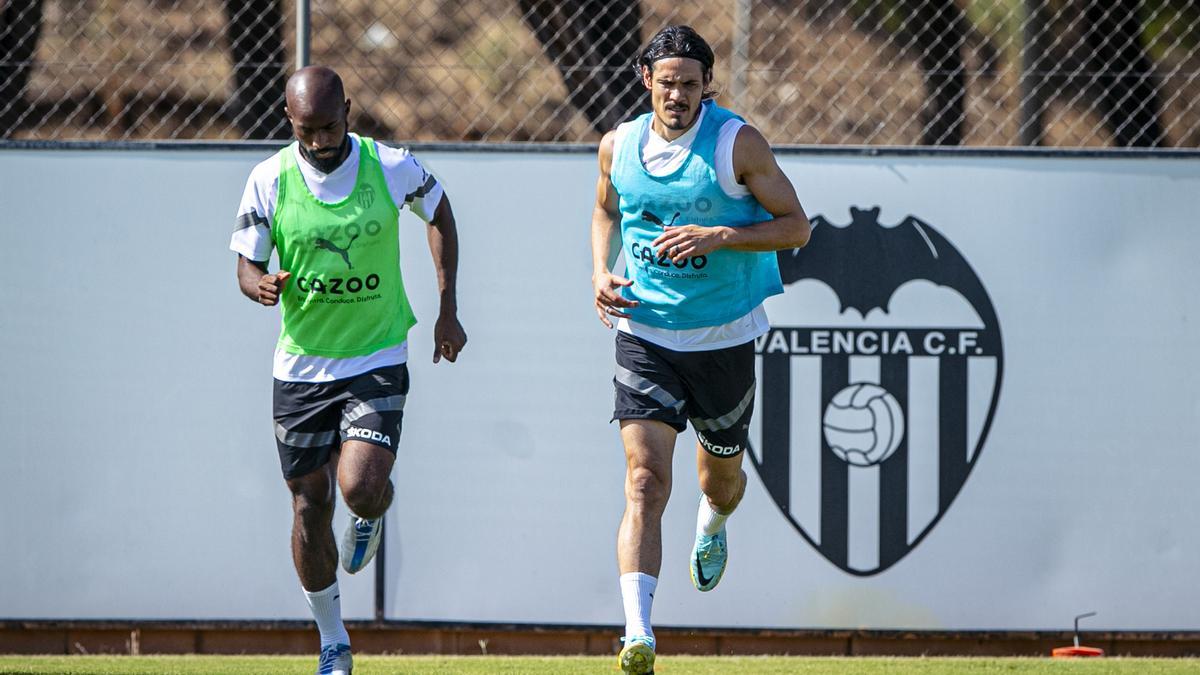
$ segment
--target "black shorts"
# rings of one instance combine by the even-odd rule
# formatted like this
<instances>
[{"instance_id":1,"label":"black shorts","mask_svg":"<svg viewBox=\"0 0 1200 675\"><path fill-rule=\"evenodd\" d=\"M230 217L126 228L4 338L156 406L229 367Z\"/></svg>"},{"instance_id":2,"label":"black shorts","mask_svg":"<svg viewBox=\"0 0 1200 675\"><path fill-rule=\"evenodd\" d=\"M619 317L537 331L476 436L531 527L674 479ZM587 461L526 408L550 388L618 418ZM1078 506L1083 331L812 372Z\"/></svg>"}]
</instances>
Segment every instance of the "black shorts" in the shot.
<instances>
[{"instance_id":1,"label":"black shorts","mask_svg":"<svg viewBox=\"0 0 1200 675\"><path fill-rule=\"evenodd\" d=\"M274 381L273 408L277 445L284 477L288 479L302 476L324 466L345 440L359 440L383 447L395 453L397 449L401 428L404 405L409 388L409 375L405 364L375 369L354 377L322 383L310 383Z\"/></svg>"},{"instance_id":2,"label":"black shorts","mask_svg":"<svg viewBox=\"0 0 1200 675\"><path fill-rule=\"evenodd\" d=\"M646 419L663 421L681 433L690 419L702 447L712 455L720 457L736 456L748 447L749 424L752 416L755 391L754 348L753 340L737 346L709 351L685 352L670 350L634 336L618 331L616 341L615 409L613 420Z\"/></svg>"}]
</instances>

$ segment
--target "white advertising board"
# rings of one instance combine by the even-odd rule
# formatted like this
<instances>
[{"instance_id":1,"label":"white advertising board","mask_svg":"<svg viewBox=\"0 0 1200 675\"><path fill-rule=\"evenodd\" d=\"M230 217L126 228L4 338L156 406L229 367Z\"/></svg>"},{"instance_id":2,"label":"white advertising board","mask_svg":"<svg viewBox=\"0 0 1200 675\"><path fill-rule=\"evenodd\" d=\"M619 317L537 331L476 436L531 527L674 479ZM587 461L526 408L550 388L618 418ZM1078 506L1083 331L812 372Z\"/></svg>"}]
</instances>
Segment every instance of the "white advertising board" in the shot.
<instances>
[{"instance_id":1,"label":"white advertising board","mask_svg":"<svg viewBox=\"0 0 1200 675\"><path fill-rule=\"evenodd\" d=\"M730 523L731 568L712 594L692 590L687 570L698 493L691 431L677 443L673 497L664 520L664 561L653 615L658 625L804 628L1061 629L1075 614L1096 610L1095 629L1200 629L1200 589L1191 581L1200 555L1200 492L1192 486L1200 467L1200 278L1195 269L1200 161L1188 159L785 154L779 158L816 225L811 246L784 259L785 293L767 301L773 329L762 341L748 495ZM289 555L290 505L278 468L270 418L270 358L279 316L239 295L228 239L244 180L264 150L69 151L0 151L0 282L5 298L0 327L6 386L0 389L0 526L3 618L308 618ZM421 222L406 213L402 241L405 280L420 322L410 335L412 386L395 474L397 496L388 521L386 617L405 620L587 624L621 623L613 540L623 505L623 457L612 413L612 338L591 309L588 228L597 169L591 154L424 151L418 155L445 184L456 209L462 245L458 301L470 341L458 364L431 364L434 274ZM373 574L341 580L347 617L373 616ZM891 422L853 432L871 409Z\"/></svg>"}]
</instances>

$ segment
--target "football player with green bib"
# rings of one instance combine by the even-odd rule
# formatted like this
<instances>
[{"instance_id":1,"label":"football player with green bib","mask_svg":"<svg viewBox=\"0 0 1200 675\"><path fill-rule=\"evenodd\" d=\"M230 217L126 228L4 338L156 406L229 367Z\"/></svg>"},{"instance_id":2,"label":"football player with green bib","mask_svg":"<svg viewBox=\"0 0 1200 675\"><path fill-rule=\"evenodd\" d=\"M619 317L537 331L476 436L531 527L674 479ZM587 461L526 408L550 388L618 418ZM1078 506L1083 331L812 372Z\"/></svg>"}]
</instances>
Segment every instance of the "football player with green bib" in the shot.
<instances>
[{"instance_id":1,"label":"football player with green bib","mask_svg":"<svg viewBox=\"0 0 1200 675\"><path fill-rule=\"evenodd\" d=\"M439 283L440 311L434 327L434 361L455 361L468 339L457 317L456 288L458 245L455 218L441 186L407 150L390 147L348 132L349 102L338 74L322 66L298 70L286 84L286 112L297 140L254 168L245 188L230 246L238 255L237 275L242 294L265 306L281 306L282 326L274 357L273 416L278 453L293 505L292 549L295 566L320 634L319 674L348 675L352 668L349 636L342 620L336 572L338 561L351 575L364 568L374 555L394 490L389 476L395 460L409 383L407 331L417 322L406 295L400 266L399 211L406 206L427 224L428 241ZM332 530L335 480L352 515L338 548ZM279 258L280 271L269 274L266 267L273 250Z\"/></svg>"}]
</instances>

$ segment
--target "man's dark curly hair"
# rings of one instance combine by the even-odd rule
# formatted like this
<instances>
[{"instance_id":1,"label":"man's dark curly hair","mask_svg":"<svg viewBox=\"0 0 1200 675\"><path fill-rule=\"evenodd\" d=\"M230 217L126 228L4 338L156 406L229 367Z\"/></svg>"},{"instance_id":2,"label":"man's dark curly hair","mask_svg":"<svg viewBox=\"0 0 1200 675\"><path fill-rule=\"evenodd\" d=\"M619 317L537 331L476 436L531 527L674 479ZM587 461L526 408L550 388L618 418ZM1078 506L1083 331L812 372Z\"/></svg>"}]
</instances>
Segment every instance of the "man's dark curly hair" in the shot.
<instances>
[{"instance_id":1,"label":"man's dark curly hair","mask_svg":"<svg viewBox=\"0 0 1200 675\"><path fill-rule=\"evenodd\" d=\"M688 25L666 26L654 36L636 58L634 65L640 79L644 67L653 72L653 65L656 61L667 58L688 58L701 62L706 88L702 96L706 99L716 97L717 91L707 89L707 84L711 82L712 70L715 59L713 51L706 41L693 29Z\"/></svg>"}]
</instances>

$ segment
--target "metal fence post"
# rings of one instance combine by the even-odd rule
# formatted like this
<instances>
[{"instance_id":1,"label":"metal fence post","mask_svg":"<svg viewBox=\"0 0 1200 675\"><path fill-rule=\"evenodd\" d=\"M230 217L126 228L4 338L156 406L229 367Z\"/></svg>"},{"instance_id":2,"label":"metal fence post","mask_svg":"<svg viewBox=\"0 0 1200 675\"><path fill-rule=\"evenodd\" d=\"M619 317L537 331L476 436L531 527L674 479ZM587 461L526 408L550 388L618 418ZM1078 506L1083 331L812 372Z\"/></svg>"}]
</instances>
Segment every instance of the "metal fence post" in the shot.
<instances>
[{"instance_id":1,"label":"metal fence post","mask_svg":"<svg viewBox=\"0 0 1200 675\"><path fill-rule=\"evenodd\" d=\"M749 38L751 30L751 0L734 0L734 31L730 62L731 77L730 92L733 107L745 113L750 102L746 100L747 84L747 73L749 66Z\"/></svg>"},{"instance_id":2,"label":"metal fence post","mask_svg":"<svg viewBox=\"0 0 1200 675\"><path fill-rule=\"evenodd\" d=\"M311 13L309 0L297 0L296 7L296 69L304 68L310 64Z\"/></svg>"},{"instance_id":3,"label":"metal fence post","mask_svg":"<svg viewBox=\"0 0 1200 675\"><path fill-rule=\"evenodd\" d=\"M1045 87L1046 77L1044 70L1047 66L1045 55L1045 35L1049 27L1048 18L1045 6L1045 0L1024 0L1025 18L1022 29L1023 39L1021 54L1021 65L1020 90L1021 100L1019 126L1019 137L1021 145L1032 146L1041 146L1044 140Z\"/></svg>"}]
</instances>

